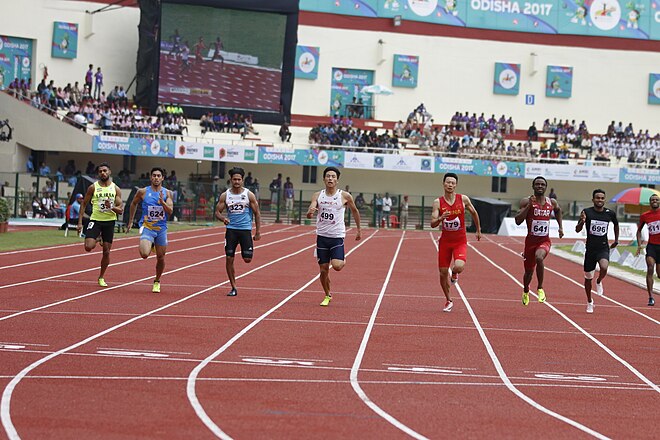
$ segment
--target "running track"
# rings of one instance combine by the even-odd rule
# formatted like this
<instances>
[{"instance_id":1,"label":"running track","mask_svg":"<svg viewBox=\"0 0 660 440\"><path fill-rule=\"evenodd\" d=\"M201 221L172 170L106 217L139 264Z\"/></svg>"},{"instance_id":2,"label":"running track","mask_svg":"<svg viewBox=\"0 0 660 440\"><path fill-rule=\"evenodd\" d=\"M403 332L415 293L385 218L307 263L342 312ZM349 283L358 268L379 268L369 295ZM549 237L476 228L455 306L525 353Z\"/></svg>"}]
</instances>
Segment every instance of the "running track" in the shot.
<instances>
[{"instance_id":1,"label":"running track","mask_svg":"<svg viewBox=\"0 0 660 440\"><path fill-rule=\"evenodd\" d=\"M150 294L155 259L140 260L135 237L116 239L106 279L110 287L102 290L95 285L100 253L85 254L81 245L0 254L0 412L2 423L0 438L51 439L88 438L374 438L654 438L656 409L660 403L658 353L660 337L658 308L645 307L645 291L610 277L605 281L606 298L596 297L596 313L586 315L581 266L550 255L546 269L547 304L520 305L521 240L488 236L478 243L471 237L467 268L453 292L455 303L452 313L442 313L443 300L437 277L435 243L430 232L364 231L360 243L348 232L346 269L331 275L334 298L329 308L318 307L322 295L312 252L314 237L311 227L265 225L251 265L237 261L239 296L228 299L222 240L223 228L172 233L161 294Z\"/></svg>"}]
</instances>

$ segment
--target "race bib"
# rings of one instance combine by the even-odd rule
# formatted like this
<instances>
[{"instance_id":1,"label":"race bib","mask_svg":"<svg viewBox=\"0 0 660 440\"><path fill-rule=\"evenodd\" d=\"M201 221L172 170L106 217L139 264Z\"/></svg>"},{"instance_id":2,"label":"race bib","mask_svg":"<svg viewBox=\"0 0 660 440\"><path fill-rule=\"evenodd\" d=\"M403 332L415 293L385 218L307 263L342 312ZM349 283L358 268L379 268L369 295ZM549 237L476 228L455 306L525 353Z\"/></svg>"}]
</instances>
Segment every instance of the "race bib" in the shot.
<instances>
[{"instance_id":1,"label":"race bib","mask_svg":"<svg viewBox=\"0 0 660 440\"><path fill-rule=\"evenodd\" d=\"M597 236L603 236L607 235L609 222L602 221L596 220L591 220L590 224L589 233L589 234Z\"/></svg>"},{"instance_id":2,"label":"race bib","mask_svg":"<svg viewBox=\"0 0 660 440\"><path fill-rule=\"evenodd\" d=\"M151 222L163 220L165 219L165 214L164 210L162 206L148 206L147 219Z\"/></svg>"},{"instance_id":3,"label":"race bib","mask_svg":"<svg viewBox=\"0 0 660 440\"><path fill-rule=\"evenodd\" d=\"M319 221L322 222L333 222L334 220L334 213L328 210L324 210L322 209L319 214Z\"/></svg>"},{"instance_id":4,"label":"race bib","mask_svg":"<svg viewBox=\"0 0 660 440\"><path fill-rule=\"evenodd\" d=\"M445 231L459 231L461 228L461 222L459 217L455 217L457 218L450 220L444 219L443 222L443 226L442 230Z\"/></svg>"},{"instance_id":5,"label":"race bib","mask_svg":"<svg viewBox=\"0 0 660 440\"><path fill-rule=\"evenodd\" d=\"M103 212L102 213L111 211L114 206L114 200L110 198L99 198L98 201L98 206L99 212Z\"/></svg>"},{"instance_id":6,"label":"race bib","mask_svg":"<svg viewBox=\"0 0 660 440\"><path fill-rule=\"evenodd\" d=\"M531 234L535 236L549 236L549 226L550 222L547 220L533 220L531 226Z\"/></svg>"},{"instance_id":7,"label":"race bib","mask_svg":"<svg viewBox=\"0 0 660 440\"><path fill-rule=\"evenodd\" d=\"M660 234L660 220L659 220L649 223L648 224L649 235L655 235Z\"/></svg>"},{"instance_id":8,"label":"race bib","mask_svg":"<svg viewBox=\"0 0 660 440\"><path fill-rule=\"evenodd\" d=\"M236 203L238 204L233 204L228 206L228 212L234 214L239 214L243 213L245 209L245 205L240 203Z\"/></svg>"}]
</instances>

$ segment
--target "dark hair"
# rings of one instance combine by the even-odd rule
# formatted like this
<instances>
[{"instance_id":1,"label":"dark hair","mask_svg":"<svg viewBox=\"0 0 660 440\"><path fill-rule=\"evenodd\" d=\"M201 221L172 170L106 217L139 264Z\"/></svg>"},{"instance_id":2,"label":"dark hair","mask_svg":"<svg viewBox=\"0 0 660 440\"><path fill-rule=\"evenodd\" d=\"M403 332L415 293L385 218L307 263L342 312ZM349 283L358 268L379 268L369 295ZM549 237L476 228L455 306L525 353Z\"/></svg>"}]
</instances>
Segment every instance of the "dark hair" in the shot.
<instances>
[{"instance_id":1,"label":"dark hair","mask_svg":"<svg viewBox=\"0 0 660 440\"><path fill-rule=\"evenodd\" d=\"M96 171L98 174L99 168L104 167L108 168L110 170L109 164L107 162L103 162L96 166Z\"/></svg>"},{"instance_id":2,"label":"dark hair","mask_svg":"<svg viewBox=\"0 0 660 440\"><path fill-rule=\"evenodd\" d=\"M542 176L538 176L536 177L532 180L532 185L534 185L534 182L539 179L542 179L546 184L547 187L547 180Z\"/></svg>"},{"instance_id":3,"label":"dark hair","mask_svg":"<svg viewBox=\"0 0 660 440\"><path fill-rule=\"evenodd\" d=\"M596 197L594 196L599 193L602 193L605 197L605 191L601 189L595 189L592 193L592 199Z\"/></svg>"},{"instance_id":4,"label":"dark hair","mask_svg":"<svg viewBox=\"0 0 660 440\"><path fill-rule=\"evenodd\" d=\"M229 170L228 175L231 177L233 177L233 175L238 174L243 178L245 174L244 169L239 167L233 167L233 168Z\"/></svg>"},{"instance_id":5,"label":"dark hair","mask_svg":"<svg viewBox=\"0 0 660 440\"><path fill-rule=\"evenodd\" d=\"M165 176L165 171L160 167L153 167L150 172L150 175L154 173L154 171L160 171L161 174L164 178Z\"/></svg>"},{"instance_id":6,"label":"dark hair","mask_svg":"<svg viewBox=\"0 0 660 440\"><path fill-rule=\"evenodd\" d=\"M458 183L458 176L456 173L450 172L448 173L446 173L443 177L443 183L445 182L447 178L454 178Z\"/></svg>"},{"instance_id":7,"label":"dark hair","mask_svg":"<svg viewBox=\"0 0 660 440\"><path fill-rule=\"evenodd\" d=\"M324 170L323 174L323 178L325 178L327 173L332 171L336 173L337 177L338 178L339 178L341 173L340 172L338 168L334 167L328 167Z\"/></svg>"}]
</instances>

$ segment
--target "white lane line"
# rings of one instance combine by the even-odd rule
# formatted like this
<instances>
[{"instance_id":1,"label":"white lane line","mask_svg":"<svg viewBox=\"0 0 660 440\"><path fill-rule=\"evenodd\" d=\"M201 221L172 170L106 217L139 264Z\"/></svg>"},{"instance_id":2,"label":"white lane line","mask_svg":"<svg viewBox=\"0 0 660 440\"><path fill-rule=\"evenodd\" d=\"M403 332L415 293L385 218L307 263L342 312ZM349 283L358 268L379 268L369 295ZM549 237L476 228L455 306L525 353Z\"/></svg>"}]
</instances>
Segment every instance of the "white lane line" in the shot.
<instances>
[{"instance_id":1,"label":"white lane line","mask_svg":"<svg viewBox=\"0 0 660 440\"><path fill-rule=\"evenodd\" d=\"M34 362L22 370L8 383L3 392L0 404L0 417L4 428L10 440L18 440L20 438L11 418L10 410L11 408L11 399L13 392L22 379L33 370L41 365L58 356L68 352L121 328L139 320L203 294L213 289L227 284L230 281L224 281L208 288L194 293L185 297L140 315L118 324L78 342L55 352ZM261 269L269 266L285 259L299 254L315 246L311 245L257 267L235 278L239 279L249 275ZM175 270L176 271L183 270L183 267ZM195 264L186 267L196 266Z\"/></svg>"},{"instance_id":2,"label":"white lane line","mask_svg":"<svg viewBox=\"0 0 660 440\"><path fill-rule=\"evenodd\" d=\"M428 438L417 432L401 422L381 408L374 402L370 399L361 387L358 380L358 374L371 333L373 329L378 312L387 288L406 233L405 230L401 235L387 274L368 323L350 373L350 380L352 388L364 403L375 413L406 434L418 440L428 440Z\"/></svg>"},{"instance_id":3,"label":"white lane line","mask_svg":"<svg viewBox=\"0 0 660 440\"><path fill-rule=\"evenodd\" d=\"M0 322L6 320L29 313L42 310L66 303L74 301L101 293L139 283L153 278L153 274L149 276L129 282L108 287L85 294L69 298L52 303L30 309L25 310L8 315L0 317ZM167 271L162 275L167 275L196 266L225 258L225 255L221 255L201 262L196 262L192 264L168 271ZM257 249L297 238L309 234L307 231L306 233L300 234L255 247ZM194 247L186 250L196 249ZM177 250L171 253L179 252Z\"/></svg>"},{"instance_id":4,"label":"white lane line","mask_svg":"<svg viewBox=\"0 0 660 440\"><path fill-rule=\"evenodd\" d=\"M540 404L519 390L511 381L504 370L499 360L477 317L459 284L455 284L457 291L461 297L483 343L500 378L507 388L515 395L534 408L548 415L574 427L601 440L609 439L606 436L578 422L553 411ZM485 258L473 245L467 244L474 250ZM438 243L434 240L432 240L437 251Z\"/></svg>"},{"instance_id":5,"label":"white lane line","mask_svg":"<svg viewBox=\"0 0 660 440\"><path fill-rule=\"evenodd\" d=\"M61 274L51 276L47 277L24 281L6 285L0 285L0 289L4 289L24 285L51 280L64 277L99 270L98 266L92 268ZM168 255L200 249L213 246L218 246L218 242L214 242L198 246L187 248L170 251L169 250ZM136 259L127 260L109 264L109 267L112 267L135 262L142 261L142 258L134 258ZM270 231L261 235L267 235L277 233L281 231ZM155 258L155 255L151 255L146 259L151 259Z\"/></svg>"},{"instance_id":6,"label":"white lane line","mask_svg":"<svg viewBox=\"0 0 660 440\"><path fill-rule=\"evenodd\" d=\"M189 401L195 412L200 419L215 436L225 440L233 439L219 427L210 417L199 400L196 391L196 382L201 371L210 363L250 330L309 286L320 278L318 274L300 288L292 293L276 305L270 309L248 325L217 350L206 358L193 369L188 377L186 390ZM370 236L363 240L356 246L346 253L346 257L358 249L373 237L379 230L375 230Z\"/></svg>"},{"instance_id":7,"label":"white lane line","mask_svg":"<svg viewBox=\"0 0 660 440\"><path fill-rule=\"evenodd\" d=\"M544 304L561 317L608 354L617 361L657 392L660 393L660 388L656 384L641 373L629 363L615 353L613 351L591 334L585 330L574 321L546 300ZM471 245L469 245L470 247L492 265L498 269L510 278L521 287L524 287L518 280L488 257Z\"/></svg>"}]
</instances>

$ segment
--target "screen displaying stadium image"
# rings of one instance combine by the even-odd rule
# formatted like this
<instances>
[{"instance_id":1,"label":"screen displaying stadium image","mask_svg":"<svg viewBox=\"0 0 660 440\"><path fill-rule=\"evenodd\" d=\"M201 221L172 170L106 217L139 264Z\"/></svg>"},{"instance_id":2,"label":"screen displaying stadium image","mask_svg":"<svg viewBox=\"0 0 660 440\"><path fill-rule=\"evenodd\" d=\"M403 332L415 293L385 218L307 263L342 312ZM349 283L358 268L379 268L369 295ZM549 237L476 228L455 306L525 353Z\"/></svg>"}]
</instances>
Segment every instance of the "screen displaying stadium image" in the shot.
<instances>
[{"instance_id":1,"label":"screen displaying stadium image","mask_svg":"<svg viewBox=\"0 0 660 440\"><path fill-rule=\"evenodd\" d=\"M280 112L283 54L284 50L287 16L277 13L239 10L192 5L162 3L160 32L158 101L162 103L177 103L185 106L273 112Z\"/></svg>"}]
</instances>

